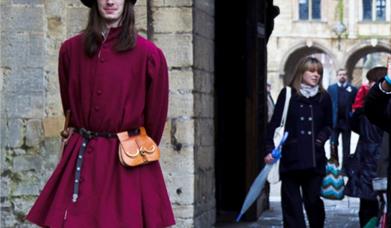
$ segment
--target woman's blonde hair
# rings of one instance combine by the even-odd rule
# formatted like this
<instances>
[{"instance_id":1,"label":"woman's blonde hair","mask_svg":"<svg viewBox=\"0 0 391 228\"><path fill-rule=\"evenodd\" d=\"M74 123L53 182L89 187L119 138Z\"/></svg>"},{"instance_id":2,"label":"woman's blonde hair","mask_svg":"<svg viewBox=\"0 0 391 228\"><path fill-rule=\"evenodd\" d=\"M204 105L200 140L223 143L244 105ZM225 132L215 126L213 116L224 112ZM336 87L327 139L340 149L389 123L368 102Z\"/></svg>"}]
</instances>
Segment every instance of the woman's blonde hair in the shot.
<instances>
[{"instance_id":1,"label":"woman's blonde hair","mask_svg":"<svg viewBox=\"0 0 391 228\"><path fill-rule=\"evenodd\" d=\"M294 76L289 84L289 86L290 86L296 90L299 95L301 95L300 90L303 79L304 72L308 70L311 71L316 71L319 73L320 77L318 85L319 85L319 90L322 94L325 90L322 84L323 74L323 68L322 64L317 58L311 57L307 57L302 59L301 59L295 70Z\"/></svg>"}]
</instances>

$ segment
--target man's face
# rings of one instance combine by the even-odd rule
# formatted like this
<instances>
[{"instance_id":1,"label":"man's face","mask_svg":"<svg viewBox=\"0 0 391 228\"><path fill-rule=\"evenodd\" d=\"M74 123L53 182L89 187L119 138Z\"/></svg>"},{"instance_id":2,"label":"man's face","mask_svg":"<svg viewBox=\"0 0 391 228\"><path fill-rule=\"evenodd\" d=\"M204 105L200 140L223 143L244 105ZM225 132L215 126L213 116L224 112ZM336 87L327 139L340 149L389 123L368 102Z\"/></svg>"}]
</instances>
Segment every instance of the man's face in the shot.
<instances>
[{"instance_id":1,"label":"man's face","mask_svg":"<svg viewBox=\"0 0 391 228\"><path fill-rule=\"evenodd\" d=\"M338 82L342 84L346 82L348 78L347 77L347 71L343 70L341 70L337 72L337 78Z\"/></svg>"},{"instance_id":2,"label":"man's face","mask_svg":"<svg viewBox=\"0 0 391 228\"><path fill-rule=\"evenodd\" d=\"M124 4L125 0L97 0L99 13L104 20L105 20L108 27L117 27L119 26L119 22L122 16L124 8Z\"/></svg>"}]
</instances>

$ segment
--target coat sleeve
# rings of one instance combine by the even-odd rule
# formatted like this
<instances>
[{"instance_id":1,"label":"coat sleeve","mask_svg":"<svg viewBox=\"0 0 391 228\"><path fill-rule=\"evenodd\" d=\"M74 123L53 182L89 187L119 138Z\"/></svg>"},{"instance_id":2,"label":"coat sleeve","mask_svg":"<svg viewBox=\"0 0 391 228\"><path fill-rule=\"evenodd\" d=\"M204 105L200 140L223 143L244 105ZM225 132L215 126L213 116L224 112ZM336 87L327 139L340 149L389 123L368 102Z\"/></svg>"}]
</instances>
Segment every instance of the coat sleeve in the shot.
<instances>
[{"instance_id":1,"label":"coat sleeve","mask_svg":"<svg viewBox=\"0 0 391 228\"><path fill-rule=\"evenodd\" d=\"M267 126L266 143L265 148L265 156L269 153L271 153L275 146L273 141L274 133L275 129L280 125L283 111L285 102L286 91L285 87L284 89L282 89L278 97L272 117L268 125Z\"/></svg>"},{"instance_id":2,"label":"coat sleeve","mask_svg":"<svg viewBox=\"0 0 391 228\"><path fill-rule=\"evenodd\" d=\"M151 52L148 59L147 66L147 84L146 99L144 117L144 122L146 130L149 136L158 144L160 142L164 128L167 116L168 106L168 95L169 91L168 78L168 69L165 57L161 50L155 47Z\"/></svg>"},{"instance_id":3,"label":"coat sleeve","mask_svg":"<svg viewBox=\"0 0 391 228\"><path fill-rule=\"evenodd\" d=\"M68 90L69 72L69 58L68 53L66 49L66 43L63 43L61 47L59 52L59 56L58 71L60 88L60 92L62 103L64 113L64 115L66 111L70 109L69 98Z\"/></svg>"},{"instance_id":4,"label":"coat sleeve","mask_svg":"<svg viewBox=\"0 0 391 228\"><path fill-rule=\"evenodd\" d=\"M323 146L324 144L329 138L331 134L332 130L332 104L330 96L328 93L324 93L322 99L322 110L324 113L324 117L323 126L317 135L315 141L316 145Z\"/></svg>"},{"instance_id":5,"label":"coat sleeve","mask_svg":"<svg viewBox=\"0 0 391 228\"><path fill-rule=\"evenodd\" d=\"M390 100L391 96L382 92L379 87L383 80L375 84L371 89L366 97L365 102L364 110L367 117L371 122L379 127L384 130L390 132L391 130L391 119L390 104Z\"/></svg>"}]
</instances>

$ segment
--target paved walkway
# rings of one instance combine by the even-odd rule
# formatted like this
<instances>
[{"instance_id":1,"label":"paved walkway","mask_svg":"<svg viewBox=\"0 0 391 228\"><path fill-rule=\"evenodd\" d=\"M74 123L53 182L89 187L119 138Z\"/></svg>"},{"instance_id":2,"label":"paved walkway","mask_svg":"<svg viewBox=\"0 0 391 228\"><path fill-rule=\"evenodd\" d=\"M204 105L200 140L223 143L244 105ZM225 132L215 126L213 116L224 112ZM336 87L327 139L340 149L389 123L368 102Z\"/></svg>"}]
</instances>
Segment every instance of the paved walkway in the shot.
<instances>
[{"instance_id":1,"label":"paved walkway","mask_svg":"<svg viewBox=\"0 0 391 228\"><path fill-rule=\"evenodd\" d=\"M343 201L324 200L325 204L326 215L325 228L355 228L359 227L358 215L359 199L346 197ZM257 222L226 223L217 225L216 228L278 228L282 227L282 216L280 202L278 201L271 201L270 204L270 210L265 211L262 215Z\"/></svg>"}]
</instances>

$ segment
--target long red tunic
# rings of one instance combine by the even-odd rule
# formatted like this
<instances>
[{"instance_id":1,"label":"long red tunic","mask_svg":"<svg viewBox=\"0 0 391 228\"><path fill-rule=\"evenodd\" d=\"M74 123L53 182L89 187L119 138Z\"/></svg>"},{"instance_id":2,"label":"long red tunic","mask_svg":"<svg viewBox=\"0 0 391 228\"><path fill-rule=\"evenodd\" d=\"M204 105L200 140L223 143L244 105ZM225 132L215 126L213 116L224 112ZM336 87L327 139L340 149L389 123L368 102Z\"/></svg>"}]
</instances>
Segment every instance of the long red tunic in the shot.
<instances>
[{"instance_id":1,"label":"long red tunic","mask_svg":"<svg viewBox=\"0 0 391 228\"><path fill-rule=\"evenodd\" d=\"M60 161L28 215L26 219L43 227L112 228L139 228L143 227L158 228L173 225L175 221L159 163L155 162L134 168L126 168L120 164L117 152L119 139L98 137L90 140L83 158L78 200L73 204L72 199L76 162L79 150L83 139L80 134L74 132L65 148ZM59 69L60 88L64 110L71 109L71 126L99 132L118 132L144 126L151 137L159 144L167 116L168 98L168 72L164 54L153 43L139 36L135 48L121 54L112 49L121 28L111 29L98 54L91 59L84 54L83 34L77 35L64 42L60 50Z\"/></svg>"}]
</instances>

